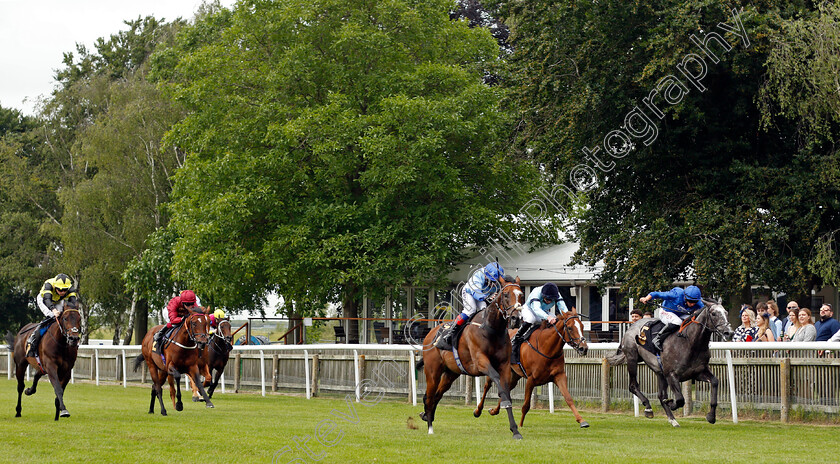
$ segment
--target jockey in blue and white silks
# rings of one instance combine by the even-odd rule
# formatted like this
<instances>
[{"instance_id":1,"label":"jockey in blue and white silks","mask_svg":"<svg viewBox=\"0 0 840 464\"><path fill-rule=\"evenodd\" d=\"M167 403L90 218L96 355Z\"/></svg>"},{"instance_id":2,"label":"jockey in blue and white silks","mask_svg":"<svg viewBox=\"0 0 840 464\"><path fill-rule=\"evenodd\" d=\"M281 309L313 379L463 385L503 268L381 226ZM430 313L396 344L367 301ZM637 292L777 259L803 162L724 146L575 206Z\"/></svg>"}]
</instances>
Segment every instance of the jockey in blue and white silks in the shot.
<instances>
[{"instance_id":1,"label":"jockey in blue and white silks","mask_svg":"<svg viewBox=\"0 0 840 464\"><path fill-rule=\"evenodd\" d=\"M549 312L556 308L556 313L564 313L569 311L562 297L560 296L558 287L553 283L549 282L542 286L534 288L526 299L526 304L522 307L521 312L523 323L512 340L512 352L511 363L515 364L519 362L519 348L522 342L528 339L530 335L543 320L547 320L553 325L556 321L556 317Z\"/></svg>"},{"instance_id":2,"label":"jockey in blue and white silks","mask_svg":"<svg viewBox=\"0 0 840 464\"><path fill-rule=\"evenodd\" d=\"M665 325L655 337L652 341L653 345L660 351L662 350L662 344L665 338L679 328L683 320L687 319L693 312L704 308L700 289L695 286L689 286L684 290L679 287L675 287L667 292L652 292L640 299L640 302L646 304L654 298L663 300L662 307L659 318Z\"/></svg>"},{"instance_id":3,"label":"jockey in blue and white silks","mask_svg":"<svg viewBox=\"0 0 840 464\"><path fill-rule=\"evenodd\" d=\"M487 306L486 299L501 289L498 278L504 275L504 270L498 262L491 262L485 266L475 270L461 289L461 301L463 306L462 311L455 319L455 327L445 335L445 341L450 344L455 333L463 328L465 324L473 314Z\"/></svg>"}]
</instances>

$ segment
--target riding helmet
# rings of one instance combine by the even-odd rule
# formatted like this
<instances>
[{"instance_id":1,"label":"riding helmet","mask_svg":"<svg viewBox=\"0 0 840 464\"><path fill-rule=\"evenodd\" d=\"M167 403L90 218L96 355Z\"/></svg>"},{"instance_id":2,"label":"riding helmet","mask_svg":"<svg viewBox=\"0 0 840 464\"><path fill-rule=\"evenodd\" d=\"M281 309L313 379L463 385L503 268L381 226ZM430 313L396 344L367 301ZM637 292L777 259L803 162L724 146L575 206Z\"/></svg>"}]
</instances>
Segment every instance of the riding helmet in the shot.
<instances>
[{"instance_id":1,"label":"riding helmet","mask_svg":"<svg viewBox=\"0 0 840 464\"><path fill-rule=\"evenodd\" d=\"M685 289L685 298L687 302L695 303L701 301L701 293L700 289L696 286L691 285Z\"/></svg>"},{"instance_id":2,"label":"riding helmet","mask_svg":"<svg viewBox=\"0 0 840 464\"><path fill-rule=\"evenodd\" d=\"M61 273L55 277L53 287L59 290L69 290L72 285L72 281L70 277L65 274Z\"/></svg>"},{"instance_id":3,"label":"riding helmet","mask_svg":"<svg viewBox=\"0 0 840 464\"><path fill-rule=\"evenodd\" d=\"M560 296L558 288L554 283L550 282L545 284L542 288L541 295L544 299L548 299L551 301L555 301L559 300Z\"/></svg>"},{"instance_id":4,"label":"riding helmet","mask_svg":"<svg viewBox=\"0 0 840 464\"><path fill-rule=\"evenodd\" d=\"M180 296L181 300L181 303L190 303L195 304L196 302L196 297L195 293L191 290L183 290Z\"/></svg>"},{"instance_id":5,"label":"riding helmet","mask_svg":"<svg viewBox=\"0 0 840 464\"><path fill-rule=\"evenodd\" d=\"M492 262L485 266L484 270L485 276L489 279L493 280L497 280L500 276L504 275L504 270L501 265L497 262Z\"/></svg>"}]
</instances>

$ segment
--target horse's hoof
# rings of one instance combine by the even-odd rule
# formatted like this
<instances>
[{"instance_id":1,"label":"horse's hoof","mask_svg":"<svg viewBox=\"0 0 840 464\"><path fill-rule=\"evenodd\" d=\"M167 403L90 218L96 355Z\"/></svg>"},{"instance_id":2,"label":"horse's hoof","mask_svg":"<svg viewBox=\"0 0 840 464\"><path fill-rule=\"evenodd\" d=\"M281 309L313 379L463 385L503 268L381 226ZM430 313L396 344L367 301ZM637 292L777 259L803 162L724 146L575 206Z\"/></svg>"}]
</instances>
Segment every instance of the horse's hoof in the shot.
<instances>
[{"instance_id":1,"label":"horse's hoof","mask_svg":"<svg viewBox=\"0 0 840 464\"><path fill-rule=\"evenodd\" d=\"M499 411L499 409L497 408L489 411L489 414L492 416L498 415Z\"/></svg>"},{"instance_id":2,"label":"horse's hoof","mask_svg":"<svg viewBox=\"0 0 840 464\"><path fill-rule=\"evenodd\" d=\"M16 413L15 417L21 417L21 415L18 411L18 413Z\"/></svg>"},{"instance_id":3,"label":"horse's hoof","mask_svg":"<svg viewBox=\"0 0 840 464\"><path fill-rule=\"evenodd\" d=\"M203 397L199 397L196 401L201 402L205 402L205 399ZM209 396L208 396L208 398L213 398Z\"/></svg>"},{"instance_id":4,"label":"horse's hoof","mask_svg":"<svg viewBox=\"0 0 840 464\"><path fill-rule=\"evenodd\" d=\"M183 409L183 403L181 402L179 402L175 404L176 411L182 411Z\"/></svg>"},{"instance_id":5,"label":"horse's hoof","mask_svg":"<svg viewBox=\"0 0 840 464\"><path fill-rule=\"evenodd\" d=\"M711 413L707 414L706 418L709 423L712 424L716 423L716 415Z\"/></svg>"},{"instance_id":6,"label":"horse's hoof","mask_svg":"<svg viewBox=\"0 0 840 464\"><path fill-rule=\"evenodd\" d=\"M203 400L202 398L198 397L192 397L192 401L195 402L199 402Z\"/></svg>"},{"instance_id":7,"label":"horse's hoof","mask_svg":"<svg viewBox=\"0 0 840 464\"><path fill-rule=\"evenodd\" d=\"M166 416L168 415L166 411L162 411L161 414L162 416Z\"/></svg>"},{"instance_id":8,"label":"horse's hoof","mask_svg":"<svg viewBox=\"0 0 840 464\"><path fill-rule=\"evenodd\" d=\"M424 421L428 422L425 412L421 412L419 415L420 418Z\"/></svg>"},{"instance_id":9,"label":"horse's hoof","mask_svg":"<svg viewBox=\"0 0 840 464\"><path fill-rule=\"evenodd\" d=\"M61 410L59 414L59 417L70 417L70 412L65 409L63 410Z\"/></svg>"},{"instance_id":10,"label":"horse's hoof","mask_svg":"<svg viewBox=\"0 0 840 464\"><path fill-rule=\"evenodd\" d=\"M478 418L479 417L481 416L482 412L482 410L480 409L475 409L473 413L474 417Z\"/></svg>"},{"instance_id":11,"label":"horse's hoof","mask_svg":"<svg viewBox=\"0 0 840 464\"><path fill-rule=\"evenodd\" d=\"M684 406L685 405L685 401L682 399L678 400L672 405L672 410L675 410L680 408Z\"/></svg>"},{"instance_id":12,"label":"horse's hoof","mask_svg":"<svg viewBox=\"0 0 840 464\"><path fill-rule=\"evenodd\" d=\"M580 424L580 428L588 428L590 426L588 422L584 421L583 420Z\"/></svg>"},{"instance_id":13,"label":"horse's hoof","mask_svg":"<svg viewBox=\"0 0 840 464\"><path fill-rule=\"evenodd\" d=\"M513 439L517 440L521 440L523 438L521 434L517 432L513 434Z\"/></svg>"},{"instance_id":14,"label":"horse's hoof","mask_svg":"<svg viewBox=\"0 0 840 464\"><path fill-rule=\"evenodd\" d=\"M669 419L669 423L674 427L680 427L679 423L674 419Z\"/></svg>"},{"instance_id":15,"label":"horse's hoof","mask_svg":"<svg viewBox=\"0 0 840 464\"><path fill-rule=\"evenodd\" d=\"M206 408L214 408L214 405L210 402L206 402Z\"/></svg>"},{"instance_id":16,"label":"horse's hoof","mask_svg":"<svg viewBox=\"0 0 840 464\"><path fill-rule=\"evenodd\" d=\"M645 417L648 418L653 418L654 416L652 409L646 409L644 412Z\"/></svg>"}]
</instances>

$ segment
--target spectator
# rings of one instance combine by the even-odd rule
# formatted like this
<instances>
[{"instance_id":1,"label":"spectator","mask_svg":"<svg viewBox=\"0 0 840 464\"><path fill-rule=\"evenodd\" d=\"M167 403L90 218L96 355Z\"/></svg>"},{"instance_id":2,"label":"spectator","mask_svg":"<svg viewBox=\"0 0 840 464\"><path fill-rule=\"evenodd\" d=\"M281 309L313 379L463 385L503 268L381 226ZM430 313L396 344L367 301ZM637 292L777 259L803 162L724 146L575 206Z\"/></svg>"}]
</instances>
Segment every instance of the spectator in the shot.
<instances>
[{"instance_id":1,"label":"spectator","mask_svg":"<svg viewBox=\"0 0 840 464\"><path fill-rule=\"evenodd\" d=\"M827 341L832 342L840 342L840 330L839 330Z\"/></svg>"},{"instance_id":2,"label":"spectator","mask_svg":"<svg viewBox=\"0 0 840 464\"><path fill-rule=\"evenodd\" d=\"M758 329L756 325L756 315L754 309L749 305L743 305L741 311L741 317L742 325L737 328L734 333L733 341L738 342L749 342L755 340L757 335Z\"/></svg>"},{"instance_id":3,"label":"spectator","mask_svg":"<svg viewBox=\"0 0 840 464\"><path fill-rule=\"evenodd\" d=\"M800 326L798 318L799 309L798 306L790 309L788 318L793 322L785 329L783 336L783 341L791 341L795 333L799 328Z\"/></svg>"},{"instance_id":4,"label":"spectator","mask_svg":"<svg viewBox=\"0 0 840 464\"><path fill-rule=\"evenodd\" d=\"M815 326L816 332L816 341L828 341L830 337L840 329L840 322L833 318L833 310L831 304L824 304L820 309L820 321L816 322Z\"/></svg>"},{"instance_id":5,"label":"spectator","mask_svg":"<svg viewBox=\"0 0 840 464\"><path fill-rule=\"evenodd\" d=\"M643 319L646 318L653 318L654 315L653 312L648 310L644 312Z\"/></svg>"},{"instance_id":6,"label":"spectator","mask_svg":"<svg viewBox=\"0 0 840 464\"><path fill-rule=\"evenodd\" d=\"M767 303L768 311L771 316L771 328L775 337L777 341L782 339L783 333L783 321L779 317L779 309L777 303L773 300L769 300Z\"/></svg>"},{"instance_id":7,"label":"spectator","mask_svg":"<svg viewBox=\"0 0 840 464\"><path fill-rule=\"evenodd\" d=\"M634 308L630 313L630 322L633 323L643 318L643 314L641 310L637 308Z\"/></svg>"},{"instance_id":8,"label":"spectator","mask_svg":"<svg viewBox=\"0 0 840 464\"><path fill-rule=\"evenodd\" d=\"M796 301L791 301L787 304L786 308L788 315L783 322L783 332L787 335L791 328L796 325L799 307Z\"/></svg>"},{"instance_id":9,"label":"spectator","mask_svg":"<svg viewBox=\"0 0 840 464\"><path fill-rule=\"evenodd\" d=\"M762 312L757 315L756 323L758 330L754 341L761 341L768 342L777 341L773 334L770 321L771 315L767 312Z\"/></svg>"},{"instance_id":10,"label":"spectator","mask_svg":"<svg viewBox=\"0 0 840 464\"><path fill-rule=\"evenodd\" d=\"M807 308L800 308L797 319L799 323L799 327L796 330L795 334L791 337L791 341L796 342L802 342L815 341L816 337L816 330L811 318L811 311Z\"/></svg>"}]
</instances>

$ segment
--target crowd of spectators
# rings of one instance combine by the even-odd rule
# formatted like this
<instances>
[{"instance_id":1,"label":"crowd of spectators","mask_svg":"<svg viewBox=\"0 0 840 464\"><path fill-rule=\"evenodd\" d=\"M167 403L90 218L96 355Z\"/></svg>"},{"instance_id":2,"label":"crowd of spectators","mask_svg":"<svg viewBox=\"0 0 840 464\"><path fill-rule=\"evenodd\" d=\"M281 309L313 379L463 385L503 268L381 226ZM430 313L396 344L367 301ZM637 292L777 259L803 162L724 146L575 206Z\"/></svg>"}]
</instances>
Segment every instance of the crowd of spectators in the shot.
<instances>
[{"instance_id":1,"label":"crowd of spectators","mask_svg":"<svg viewBox=\"0 0 840 464\"><path fill-rule=\"evenodd\" d=\"M840 321L833 318L833 308L831 304L822 305L819 312L819 319L815 324L810 308L800 308L796 301L789 302L786 307L788 317L778 318L778 307L775 301L770 301L758 303L755 308L747 304L743 305L740 311L741 325L735 330L734 341L744 342L755 341L840 341Z\"/></svg>"}]
</instances>

